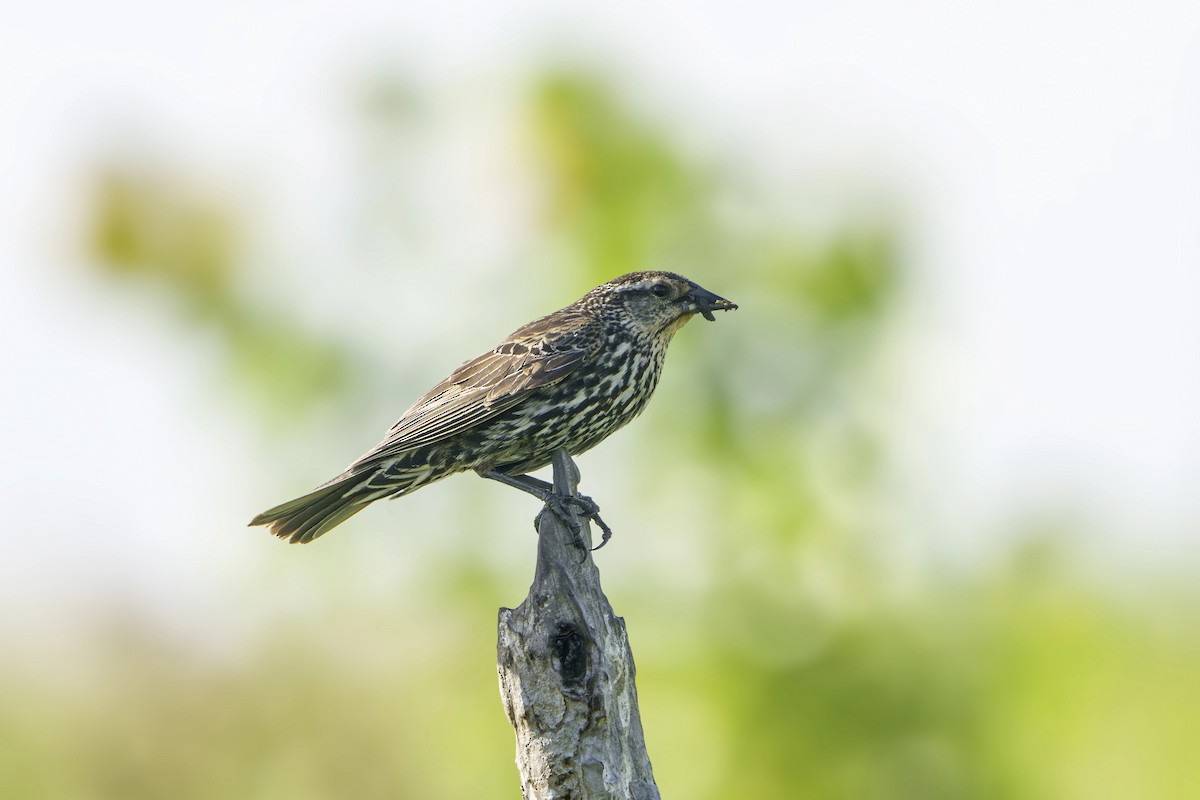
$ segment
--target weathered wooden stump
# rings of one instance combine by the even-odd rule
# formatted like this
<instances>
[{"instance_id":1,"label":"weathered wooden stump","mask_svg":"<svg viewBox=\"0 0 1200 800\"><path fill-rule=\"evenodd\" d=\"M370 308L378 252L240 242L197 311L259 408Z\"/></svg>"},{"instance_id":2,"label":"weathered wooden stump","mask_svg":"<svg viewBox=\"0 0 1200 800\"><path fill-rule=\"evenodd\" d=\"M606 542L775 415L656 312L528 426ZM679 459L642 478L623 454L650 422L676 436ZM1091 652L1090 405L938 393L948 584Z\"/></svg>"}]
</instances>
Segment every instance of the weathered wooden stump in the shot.
<instances>
[{"instance_id":1,"label":"weathered wooden stump","mask_svg":"<svg viewBox=\"0 0 1200 800\"><path fill-rule=\"evenodd\" d=\"M635 688L635 669L623 619L616 616L601 589L598 570L591 556L591 525L584 519L581 536L546 507L535 522L539 535L535 576L528 596L517 609L500 608L498 624L498 670L503 704L517 737L516 757L525 800L590 800L597 798L648 800L660 798L645 747ZM579 471L565 450L554 457L554 493L564 497L577 495Z\"/></svg>"}]
</instances>

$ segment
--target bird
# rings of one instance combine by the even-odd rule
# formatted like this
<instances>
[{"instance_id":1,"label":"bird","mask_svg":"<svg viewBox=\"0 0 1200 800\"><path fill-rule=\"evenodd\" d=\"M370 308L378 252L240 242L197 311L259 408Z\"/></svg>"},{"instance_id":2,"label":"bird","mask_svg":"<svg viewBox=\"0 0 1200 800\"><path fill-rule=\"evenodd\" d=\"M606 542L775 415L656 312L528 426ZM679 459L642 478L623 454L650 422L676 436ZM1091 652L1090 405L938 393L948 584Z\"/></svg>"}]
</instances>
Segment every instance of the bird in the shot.
<instances>
[{"instance_id":1,"label":"bird","mask_svg":"<svg viewBox=\"0 0 1200 800\"><path fill-rule=\"evenodd\" d=\"M294 543L309 543L381 498L398 498L452 474L469 471L532 494L547 503L556 498L549 483L527 474L547 466L560 448L575 456L589 450L642 412L659 382L668 345L676 333L696 314L715 322L714 311L735 309L739 306L670 271L634 271L599 285L568 306L520 327L491 350L466 362L407 409L378 444L335 477L310 492L255 516L250 526L267 526L274 535ZM610 532L589 497L570 497L604 528L606 542Z\"/></svg>"}]
</instances>

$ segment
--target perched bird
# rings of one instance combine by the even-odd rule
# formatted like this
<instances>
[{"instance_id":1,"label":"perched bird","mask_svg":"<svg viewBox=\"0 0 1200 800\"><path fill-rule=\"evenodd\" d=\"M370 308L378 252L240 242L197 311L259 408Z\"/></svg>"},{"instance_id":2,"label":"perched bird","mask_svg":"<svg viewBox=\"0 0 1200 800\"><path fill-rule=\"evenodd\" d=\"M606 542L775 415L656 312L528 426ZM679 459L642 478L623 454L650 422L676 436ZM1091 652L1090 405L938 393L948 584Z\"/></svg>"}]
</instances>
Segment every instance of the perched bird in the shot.
<instances>
[{"instance_id":1,"label":"perched bird","mask_svg":"<svg viewBox=\"0 0 1200 800\"><path fill-rule=\"evenodd\" d=\"M491 351L465 363L408 409L377 446L350 465L345 471L312 492L256 516L250 525L268 525L276 536L303 543L320 536L376 500L403 496L451 474L469 470L548 500L552 499L551 485L525 473L547 466L560 447L575 456L588 450L638 415L645 407L659 379L668 344L675 333L696 313L714 322L713 310L734 310L737 306L673 272L644 271L629 273L596 287L571 305L519 328ZM586 516L597 518L595 504L582 497Z\"/></svg>"}]
</instances>

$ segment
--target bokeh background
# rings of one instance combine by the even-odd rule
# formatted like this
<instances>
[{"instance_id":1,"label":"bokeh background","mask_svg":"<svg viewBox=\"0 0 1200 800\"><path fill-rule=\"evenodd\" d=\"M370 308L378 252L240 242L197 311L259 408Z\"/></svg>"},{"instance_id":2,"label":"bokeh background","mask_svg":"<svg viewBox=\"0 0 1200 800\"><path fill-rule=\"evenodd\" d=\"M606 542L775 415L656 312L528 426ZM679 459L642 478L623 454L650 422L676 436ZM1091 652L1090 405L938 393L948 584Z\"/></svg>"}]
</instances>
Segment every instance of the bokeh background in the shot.
<instances>
[{"instance_id":1,"label":"bokeh background","mask_svg":"<svg viewBox=\"0 0 1200 800\"><path fill-rule=\"evenodd\" d=\"M494 674L495 610L521 601L533 572L535 503L500 486L462 475L364 513L312 546L288 546L245 524L253 514L321 483L374 443L405 406L457 364L614 274L646 267L676 269L743 307L677 336L661 388L644 417L580 460L586 492L600 500L617 537L597 558L613 604L630 629L648 748L666 798L1200 798L1200 458L1200 10L1193 4L741 3L151 3L25 3L0 25L0 307L4 452L0 575L0 796L8 798L516 798L519 784Z\"/></svg>"}]
</instances>

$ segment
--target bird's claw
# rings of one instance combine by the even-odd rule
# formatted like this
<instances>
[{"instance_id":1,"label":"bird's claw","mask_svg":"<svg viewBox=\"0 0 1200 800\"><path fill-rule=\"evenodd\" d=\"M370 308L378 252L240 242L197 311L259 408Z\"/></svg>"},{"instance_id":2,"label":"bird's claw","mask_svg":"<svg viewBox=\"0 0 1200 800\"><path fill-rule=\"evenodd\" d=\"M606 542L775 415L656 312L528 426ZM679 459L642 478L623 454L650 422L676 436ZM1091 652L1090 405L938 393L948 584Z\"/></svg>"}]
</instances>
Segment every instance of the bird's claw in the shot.
<instances>
[{"instance_id":1,"label":"bird's claw","mask_svg":"<svg viewBox=\"0 0 1200 800\"><path fill-rule=\"evenodd\" d=\"M594 552L607 544L612 535L612 530L600 516L598 504L588 496L575 495L569 497L568 501L580 506L582 516L595 522L602 532L601 543L590 549Z\"/></svg>"},{"instance_id":2,"label":"bird's claw","mask_svg":"<svg viewBox=\"0 0 1200 800\"><path fill-rule=\"evenodd\" d=\"M595 522L602 532L602 541L590 550L595 551L604 546L612 536L612 530L600 517L598 504L589 497L580 495L563 496L549 492L545 501L547 507L576 533L578 546L585 551L589 549L583 535L583 525L579 518L587 519ZM578 513L574 512L567 506L572 505L578 507Z\"/></svg>"}]
</instances>

